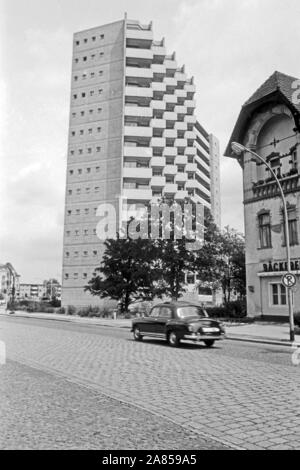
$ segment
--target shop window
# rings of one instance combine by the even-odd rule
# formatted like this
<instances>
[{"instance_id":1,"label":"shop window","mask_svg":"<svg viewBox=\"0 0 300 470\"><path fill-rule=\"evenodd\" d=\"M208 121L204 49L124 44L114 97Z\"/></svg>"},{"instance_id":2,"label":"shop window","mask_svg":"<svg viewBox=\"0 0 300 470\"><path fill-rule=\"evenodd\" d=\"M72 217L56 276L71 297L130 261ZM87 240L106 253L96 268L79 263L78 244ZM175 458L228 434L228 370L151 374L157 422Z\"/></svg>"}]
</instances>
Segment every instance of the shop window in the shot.
<instances>
[{"instance_id":1,"label":"shop window","mask_svg":"<svg viewBox=\"0 0 300 470\"><path fill-rule=\"evenodd\" d=\"M287 295L286 288L280 283L272 283L271 286L271 304L272 306L276 306L287 305Z\"/></svg>"},{"instance_id":2,"label":"shop window","mask_svg":"<svg viewBox=\"0 0 300 470\"><path fill-rule=\"evenodd\" d=\"M268 213L263 213L258 216L259 234L259 238L260 248L270 248L271 246L271 227L270 214Z\"/></svg>"}]
</instances>

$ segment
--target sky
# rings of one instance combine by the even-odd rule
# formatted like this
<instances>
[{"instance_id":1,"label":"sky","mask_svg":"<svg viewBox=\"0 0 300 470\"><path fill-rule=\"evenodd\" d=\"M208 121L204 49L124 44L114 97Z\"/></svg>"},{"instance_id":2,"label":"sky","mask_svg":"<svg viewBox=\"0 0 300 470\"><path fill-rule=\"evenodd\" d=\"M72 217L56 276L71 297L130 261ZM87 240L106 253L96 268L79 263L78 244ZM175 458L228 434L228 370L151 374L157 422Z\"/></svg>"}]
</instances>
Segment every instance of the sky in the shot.
<instances>
[{"instance_id":1,"label":"sky","mask_svg":"<svg viewBox=\"0 0 300 470\"><path fill-rule=\"evenodd\" d=\"M275 70L300 78L300 0L147 0L0 0L0 216L0 263L11 262L21 276L21 282L38 282L51 277L61 279L64 201L72 51L72 36L74 32L122 19L126 10L129 19L137 19L144 23L153 22L155 40L164 37L168 53L175 51L178 65L185 64L188 76L194 76L196 86L197 116L202 125L219 138L221 154L223 154L242 105ZM242 171L236 161L221 157L222 226L228 225L243 232Z\"/></svg>"}]
</instances>

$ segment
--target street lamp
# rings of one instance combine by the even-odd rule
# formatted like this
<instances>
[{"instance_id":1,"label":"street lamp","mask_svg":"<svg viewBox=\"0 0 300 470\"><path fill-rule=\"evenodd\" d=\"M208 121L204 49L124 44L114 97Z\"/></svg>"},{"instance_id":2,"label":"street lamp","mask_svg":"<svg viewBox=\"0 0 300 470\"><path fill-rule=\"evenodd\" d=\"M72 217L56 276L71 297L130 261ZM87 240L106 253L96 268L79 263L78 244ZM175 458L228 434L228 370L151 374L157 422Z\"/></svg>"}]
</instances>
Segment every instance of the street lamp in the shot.
<instances>
[{"instance_id":1,"label":"street lamp","mask_svg":"<svg viewBox=\"0 0 300 470\"><path fill-rule=\"evenodd\" d=\"M243 145L236 142L232 142L231 147L233 151L236 155L240 155L244 152L248 152L253 155L256 159L260 160L268 168L275 180L279 188L283 204L284 214L285 230L286 238L285 236L286 246L287 261L288 273L292 272L291 271L290 241L289 234L288 220L287 205L284 193L280 182L277 176L267 161L261 156L255 152L248 148ZM294 332L294 322L293 309L292 294L291 287L288 287L288 303L289 315L290 335L290 339L293 343L295 337Z\"/></svg>"}]
</instances>

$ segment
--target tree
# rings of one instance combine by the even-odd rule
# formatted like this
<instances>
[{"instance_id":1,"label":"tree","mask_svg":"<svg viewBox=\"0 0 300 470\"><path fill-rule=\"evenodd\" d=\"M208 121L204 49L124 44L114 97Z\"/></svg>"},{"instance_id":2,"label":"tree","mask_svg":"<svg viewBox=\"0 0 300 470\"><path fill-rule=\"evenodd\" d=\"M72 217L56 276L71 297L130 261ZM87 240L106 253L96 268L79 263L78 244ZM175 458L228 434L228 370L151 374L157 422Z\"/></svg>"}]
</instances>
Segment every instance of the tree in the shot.
<instances>
[{"instance_id":1,"label":"tree","mask_svg":"<svg viewBox=\"0 0 300 470\"><path fill-rule=\"evenodd\" d=\"M97 295L101 298L109 297L120 302L121 311L126 312L133 301L142 300L152 300L156 292L155 287L155 281L158 279L159 271L156 260L156 249L151 240L139 238L135 240L128 238L121 238L118 234L116 239L107 239L104 243L105 249L102 261L100 267L96 269L94 276L88 283L84 290L91 292L92 295Z\"/></svg>"},{"instance_id":2,"label":"tree","mask_svg":"<svg viewBox=\"0 0 300 470\"><path fill-rule=\"evenodd\" d=\"M199 279L203 282L210 283L213 290L222 287L224 302L227 303L231 300L231 295L233 291L237 293L241 296L244 296L246 292L245 265L245 246L244 237L235 230L227 227L222 233L215 224L208 208L205 213L204 245L195 255L195 268Z\"/></svg>"}]
</instances>

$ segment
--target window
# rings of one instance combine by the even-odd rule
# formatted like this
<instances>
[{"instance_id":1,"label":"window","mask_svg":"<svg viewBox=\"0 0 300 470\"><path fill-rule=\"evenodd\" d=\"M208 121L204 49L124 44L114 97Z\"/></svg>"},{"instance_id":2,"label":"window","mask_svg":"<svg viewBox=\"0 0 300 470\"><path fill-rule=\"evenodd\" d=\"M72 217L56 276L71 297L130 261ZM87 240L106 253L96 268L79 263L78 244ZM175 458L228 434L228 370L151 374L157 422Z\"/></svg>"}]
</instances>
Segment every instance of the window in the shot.
<instances>
[{"instance_id":1,"label":"window","mask_svg":"<svg viewBox=\"0 0 300 470\"><path fill-rule=\"evenodd\" d=\"M88 43L86 42L88 41L86 37L84 40L84 43Z\"/></svg>"},{"instance_id":2,"label":"window","mask_svg":"<svg viewBox=\"0 0 300 470\"><path fill-rule=\"evenodd\" d=\"M81 116L83 117L85 113L84 111L81 111Z\"/></svg>"},{"instance_id":3,"label":"window","mask_svg":"<svg viewBox=\"0 0 300 470\"><path fill-rule=\"evenodd\" d=\"M72 114L72 118L75 118L76 116L76 112L73 112Z\"/></svg>"},{"instance_id":4,"label":"window","mask_svg":"<svg viewBox=\"0 0 300 470\"><path fill-rule=\"evenodd\" d=\"M101 131L101 127L97 127L97 132L100 133Z\"/></svg>"},{"instance_id":5,"label":"window","mask_svg":"<svg viewBox=\"0 0 300 470\"><path fill-rule=\"evenodd\" d=\"M99 187L95 187L95 192L99 192Z\"/></svg>"},{"instance_id":6,"label":"window","mask_svg":"<svg viewBox=\"0 0 300 470\"><path fill-rule=\"evenodd\" d=\"M93 114L93 109L90 109L89 112L90 115Z\"/></svg>"},{"instance_id":7,"label":"window","mask_svg":"<svg viewBox=\"0 0 300 470\"><path fill-rule=\"evenodd\" d=\"M92 148L88 148L88 154L91 154L92 152Z\"/></svg>"},{"instance_id":8,"label":"window","mask_svg":"<svg viewBox=\"0 0 300 470\"><path fill-rule=\"evenodd\" d=\"M67 237L71 236L70 235L70 231L67 231L66 234Z\"/></svg>"},{"instance_id":9,"label":"window","mask_svg":"<svg viewBox=\"0 0 300 470\"><path fill-rule=\"evenodd\" d=\"M91 169L92 168L86 168L86 172L89 173L90 173Z\"/></svg>"},{"instance_id":10,"label":"window","mask_svg":"<svg viewBox=\"0 0 300 470\"><path fill-rule=\"evenodd\" d=\"M102 108L98 108L97 111L99 113L103 112L102 111Z\"/></svg>"},{"instance_id":11,"label":"window","mask_svg":"<svg viewBox=\"0 0 300 470\"><path fill-rule=\"evenodd\" d=\"M78 76L74 76L74 81L77 81L78 80Z\"/></svg>"},{"instance_id":12,"label":"window","mask_svg":"<svg viewBox=\"0 0 300 470\"><path fill-rule=\"evenodd\" d=\"M276 306L287 305L287 297L286 288L280 283L272 283L271 286L271 304L272 306Z\"/></svg>"},{"instance_id":13,"label":"window","mask_svg":"<svg viewBox=\"0 0 300 470\"><path fill-rule=\"evenodd\" d=\"M270 214L268 213L264 213L259 215L258 219L259 231L259 238L260 248L270 248L271 246L271 231Z\"/></svg>"},{"instance_id":14,"label":"window","mask_svg":"<svg viewBox=\"0 0 300 470\"><path fill-rule=\"evenodd\" d=\"M70 155L74 156L72 155L74 155L74 150L70 150Z\"/></svg>"},{"instance_id":15,"label":"window","mask_svg":"<svg viewBox=\"0 0 300 470\"><path fill-rule=\"evenodd\" d=\"M96 167L95 169L97 173L98 172L100 171L100 167Z\"/></svg>"},{"instance_id":16,"label":"window","mask_svg":"<svg viewBox=\"0 0 300 470\"><path fill-rule=\"evenodd\" d=\"M75 257L78 257L79 256L79 252L77 251L75 251L74 254Z\"/></svg>"},{"instance_id":17,"label":"window","mask_svg":"<svg viewBox=\"0 0 300 470\"><path fill-rule=\"evenodd\" d=\"M89 209L87 208L85 208L85 214L88 215L89 211Z\"/></svg>"},{"instance_id":18,"label":"window","mask_svg":"<svg viewBox=\"0 0 300 470\"><path fill-rule=\"evenodd\" d=\"M96 41L96 37L94 35L92 38L92 41Z\"/></svg>"},{"instance_id":19,"label":"window","mask_svg":"<svg viewBox=\"0 0 300 470\"><path fill-rule=\"evenodd\" d=\"M87 95L86 94L84 91L82 94L82 98L83 98Z\"/></svg>"},{"instance_id":20,"label":"window","mask_svg":"<svg viewBox=\"0 0 300 470\"><path fill-rule=\"evenodd\" d=\"M94 78L95 74L94 72L91 72L90 75L91 78Z\"/></svg>"},{"instance_id":21,"label":"window","mask_svg":"<svg viewBox=\"0 0 300 470\"><path fill-rule=\"evenodd\" d=\"M69 173L71 175L73 175L74 171L72 170L70 170Z\"/></svg>"},{"instance_id":22,"label":"window","mask_svg":"<svg viewBox=\"0 0 300 470\"><path fill-rule=\"evenodd\" d=\"M90 92L90 96L93 96L94 94L94 90L91 90Z\"/></svg>"},{"instance_id":23,"label":"window","mask_svg":"<svg viewBox=\"0 0 300 470\"><path fill-rule=\"evenodd\" d=\"M82 174L82 169L78 169L78 173L79 175Z\"/></svg>"},{"instance_id":24,"label":"window","mask_svg":"<svg viewBox=\"0 0 300 470\"><path fill-rule=\"evenodd\" d=\"M190 284L194 284L195 282L195 275L193 274L188 274L187 277L187 283Z\"/></svg>"},{"instance_id":25,"label":"window","mask_svg":"<svg viewBox=\"0 0 300 470\"><path fill-rule=\"evenodd\" d=\"M67 273L65 273L65 278L66 280L69 279L69 274Z\"/></svg>"},{"instance_id":26,"label":"window","mask_svg":"<svg viewBox=\"0 0 300 470\"><path fill-rule=\"evenodd\" d=\"M101 70L99 70L99 76L102 76L103 75L103 71Z\"/></svg>"},{"instance_id":27,"label":"window","mask_svg":"<svg viewBox=\"0 0 300 470\"><path fill-rule=\"evenodd\" d=\"M101 151L101 147L99 146L97 146L96 149L97 152L100 152Z\"/></svg>"},{"instance_id":28,"label":"window","mask_svg":"<svg viewBox=\"0 0 300 470\"><path fill-rule=\"evenodd\" d=\"M81 193L81 189L79 188L77 188L76 193L77 191L77 195L79 195Z\"/></svg>"},{"instance_id":29,"label":"window","mask_svg":"<svg viewBox=\"0 0 300 470\"><path fill-rule=\"evenodd\" d=\"M100 94L102 94L103 90L104 89L99 89L98 92Z\"/></svg>"},{"instance_id":30,"label":"window","mask_svg":"<svg viewBox=\"0 0 300 470\"><path fill-rule=\"evenodd\" d=\"M75 236L79 236L79 230L75 230Z\"/></svg>"},{"instance_id":31,"label":"window","mask_svg":"<svg viewBox=\"0 0 300 470\"><path fill-rule=\"evenodd\" d=\"M68 194L71 195L72 195L72 190L68 190Z\"/></svg>"},{"instance_id":32,"label":"window","mask_svg":"<svg viewBox=\"0 0 300 470\"><path fill-rule=\"evenodd\" d=\"M94 250L93 252L93 256L97 256L97 250Z\"/></svg>"},{"instance_id":33,"label":"window","mask_svg":"<svg viewBox=\"0 0 300 470\"><path fill-rule=\"evenodd\" d=\"M68 252L66 252L66 257L69 257L70 253Z\"/></svg>"},{"instance_id":34,"label":"window","mask_svg":"<svg viewBox=\"0 0 300 470\"><path fill-rule=\"evenodd\" d=\"M88 130L89 135L91 135L93 131L92 127L91 129L90 127Z\"/></svg>"},{"instance_id":35,"label":"window","mask_svg":"<svg viewBox=\"0 0 300 470\"><path fill-rule=\"evenodd\" d=\"M80 155L83 153L83 149L79 149L78 152Z\"/></svg>"},{"instance_id":36,"label":"window","mask_svg":"<svg viewBox=\"0 0 300 470\"><path fill-rule=\"evenodd\" d=\"M73 211L69 210L67 212L68 216L70 216L72 212Z\"/></svg>"},{"instance_id":37,"label":"window","mask_svg":"<svg viewBox=\"0 0 300 470\"><path fill-rule=\"evenodd\" d=\"M76 209L76 215L80 215L80 209Z\"/></svg>"},{"instance_id":38,"label":"window","mask_svg":"<svg viewBox=\"0 0 300 470\"><path fill-rule=\"evenodd\" d=\"M80 41L78 39L76 42L76 46L79 46L80 45Z\"/></svg>"},{"instance_id":39,"label":"window","mask_svg":"<svg viewBox=\"0 0 300 470\"><path fill-rule=\"evenodd\" d=\"M290 246L299 244L298 243L298 239L297 220L296 209L294 208L288 208L288 222L289 238ZM284 213L283 215L283 246L286 246L286 235L285 230Z\"/></svg>"},{"instance_id":40,"label":"window","mask_svg":"<svg viewBox=\"0 0 300 470\"><path fill-rule=\"evenodd\" d=\"M88 252L86 251L84 251L83 254L85 257L88 256Z\"/></svg>"},{"instance_id":41,"label":"window","mask_svg":"<svg viewBox=\"0 0 300 470\"><path fill-rule=\"evenodd\" d=\"M101 34L100 37L101 40L105 39L104 38L104 34Z\"/></svg>"},{"instance_id":42,"label":"window","mask_svg":"<svg viewBox=\"0 0 300 470\"><path fill-rule=\"evenodd\" d=\"M154 307L151 312L150 315L150 317L158 317L159 315L159 309L160 311L159 307Z\"/></svg>"},{"instance_id":43,"label":"window","mask_svg":"<svg viewBox=\"0 0 300 470\"><path fill-rule=\"evenodd\" d=\"M87 279L87 273L83 273L83 279Z\"/></svg>"},{"instance_id":44,"label":"window","mask_svg":"<svg viewBox=\"0 0 300 470\"><path fill-rule=\"evenodd\" d=\"M75 58L75 63L78 63L79 61L79 59L77 58Z\"/></svg>"},{"instance_id":45,"label":"window","mask_svg":"<svg viewBox=\"0 0 300 470\"><path fill-rule=\"evenodd\" d=\"M91 57L92 60L96 59L95 58L95 54L92 54Z\"/></svg>"},{"instance_id":46,"label":"window","mask_svg":"<svg viewBox=\"0 0 300 470\"><path fill-rule=\"evenodd\" d=\"M78 279L78 273L74 273L74 279Z\"/></svg>"},{"instance_id":47,"label":"window","mask_svg":"<svg viewBox=\"0 0 300 470\"><path fill-rule=\"evenodd\" d=\"M84 134L84 130L80 130L80 135L82 136Z\"/></svg>"},{"instance_id":48,"label":"window","mask_svg":"<svg viewBox=\"0 0 300 470\"><path fill-rule=\"evenodd\" d=\"M83 58L83 61L87 61L87 57L85 55Z\"/></svg>"}]
</instances>

